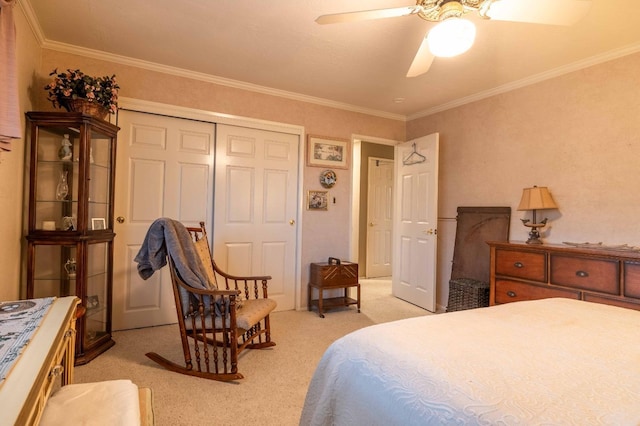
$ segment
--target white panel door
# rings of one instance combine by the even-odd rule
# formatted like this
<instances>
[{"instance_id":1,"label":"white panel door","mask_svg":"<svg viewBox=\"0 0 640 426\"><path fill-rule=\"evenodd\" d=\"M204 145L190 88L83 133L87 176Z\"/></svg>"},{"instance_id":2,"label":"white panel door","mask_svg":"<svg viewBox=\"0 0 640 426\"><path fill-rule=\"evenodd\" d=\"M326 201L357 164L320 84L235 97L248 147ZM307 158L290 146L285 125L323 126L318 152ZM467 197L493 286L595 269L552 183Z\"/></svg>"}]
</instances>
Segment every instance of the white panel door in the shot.
<instances>
[{"instance_id":1,"label":"white panel door","mask_svg":"<svg viewBox=\"0 0 640 426\"><path fill-rule=\"evenodd\" d=\"M395 152L396 170L396 198L394 216L394 260L392 268L392 291L395 296L428 310L432 312L436 311L436 282L438 171L439 138L437 133L398 145ZM421 158L425 158L421 163L413 160Z\"/></svg>"},{"instance_id":2,"label":"white panel door","mask_svg":"<svg viewBox=\"0 0 640 426\"><path fill-rule=\"evenodd\" d=\"M392 270L392 216L394 203L393 192L394 163L392 160L378 159L370 157L368 167L368 202L366 272L368 278L391 276Z\"/></svg>"},{"instance_id":3,"label":"white panel door","mask_svg":"<svg viewBox=\"0 0 640 426\"><path fill-rule=\"evenodd\" d=\"M269 275L273 278L269 284L269 296L278 303L277 310L289 310L295 307L295 286L296 266L295 262L297 225L295 221L297 210L298 162L299 136L295 135L226 125L218 125L216 136L215 209L214 218L213 251L217 265L232 274L243 275Z\"/></svg>"},{"instance_id":4,"label":"white panel door","mask_svg":"<svg viewBox=\"0 0 640 426\"><path fill-rule=\"evenodd\" d=\"M120 111L117 156L115 206L116 221L115 225L113 297L113 328L117 330L166 324L176 322L175 304L168 267L163 268L146 281L137 275L137 265L133 260L138 252L149 227L154 220L161 217L169 217L180 221L187 225L196 225L201 221L205 221L209 230L211 226L213 191L214 124L130 111Z\"/></svg>"}]
</instances>

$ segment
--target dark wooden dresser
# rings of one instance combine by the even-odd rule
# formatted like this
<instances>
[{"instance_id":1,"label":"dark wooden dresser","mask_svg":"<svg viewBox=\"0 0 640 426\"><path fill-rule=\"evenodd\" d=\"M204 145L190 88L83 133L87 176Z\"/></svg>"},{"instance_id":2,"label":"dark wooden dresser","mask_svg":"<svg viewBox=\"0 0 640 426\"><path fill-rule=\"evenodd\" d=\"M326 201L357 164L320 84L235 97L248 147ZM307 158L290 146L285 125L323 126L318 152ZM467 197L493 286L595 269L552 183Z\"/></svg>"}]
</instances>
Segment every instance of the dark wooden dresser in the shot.
<instances>
[{"instance_id":1,"label":"dark wooden dresser","mask_svg":"<svg viewBox=\"0 0 640 426\"><path fill-rule=\"evenodd\" d=\"M549 244L531 245L521 242L488 242L490 249L490 305L506 303L516 301L558 297L572 298L640 310L640 252L628 250L614 250L595 248L579 248L568 245Z\"/></svg>"}]
</instances>

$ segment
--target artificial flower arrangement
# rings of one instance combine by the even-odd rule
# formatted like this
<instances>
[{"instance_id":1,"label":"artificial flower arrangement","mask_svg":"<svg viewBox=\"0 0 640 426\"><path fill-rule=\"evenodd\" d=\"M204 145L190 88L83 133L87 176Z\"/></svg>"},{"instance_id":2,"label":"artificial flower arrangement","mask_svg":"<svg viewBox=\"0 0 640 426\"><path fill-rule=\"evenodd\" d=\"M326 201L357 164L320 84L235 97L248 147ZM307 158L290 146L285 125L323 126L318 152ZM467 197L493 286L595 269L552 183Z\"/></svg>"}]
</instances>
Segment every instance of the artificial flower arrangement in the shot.
<instances>
[{"instance_id":1,"label":"artificial flower arrangement","mask_svg":"<svg viewBox=\"0 0 640 426\"><path fill-rule=\"evenodd\" d=\"M65 72L58 73L56 68L48 75L53 76L52 81L44 87L48 92L48 99L56 107L64 107L69 110L69 100L76 99L85 99L90 102L98 104L102 106L111 113L116 113L117 109L118 94L119 86L116 81L116 76L93 77L85 74L78 69L74 70L69 69Z\"/></svg>"}]
</instances>

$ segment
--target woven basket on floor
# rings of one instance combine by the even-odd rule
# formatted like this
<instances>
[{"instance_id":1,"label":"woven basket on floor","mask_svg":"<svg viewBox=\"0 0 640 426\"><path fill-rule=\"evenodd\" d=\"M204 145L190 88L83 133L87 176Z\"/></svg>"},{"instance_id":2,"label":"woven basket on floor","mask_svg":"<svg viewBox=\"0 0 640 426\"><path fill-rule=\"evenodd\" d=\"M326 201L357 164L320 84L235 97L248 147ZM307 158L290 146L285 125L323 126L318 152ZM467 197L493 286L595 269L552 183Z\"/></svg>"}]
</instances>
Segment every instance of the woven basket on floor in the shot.
<instances>
[{"instance_id":1,"label":"woven basket on floor","mask_svg":"<svg viewBox=\"0 0 640 426\"><path fill-rule=\"evenodd\" d=\"M460 278L456 279L451 279L449 283L449 298L446 312L450 312L489 306L489 283L473 279L465 278Z\"/></svg>"}]
</instances>

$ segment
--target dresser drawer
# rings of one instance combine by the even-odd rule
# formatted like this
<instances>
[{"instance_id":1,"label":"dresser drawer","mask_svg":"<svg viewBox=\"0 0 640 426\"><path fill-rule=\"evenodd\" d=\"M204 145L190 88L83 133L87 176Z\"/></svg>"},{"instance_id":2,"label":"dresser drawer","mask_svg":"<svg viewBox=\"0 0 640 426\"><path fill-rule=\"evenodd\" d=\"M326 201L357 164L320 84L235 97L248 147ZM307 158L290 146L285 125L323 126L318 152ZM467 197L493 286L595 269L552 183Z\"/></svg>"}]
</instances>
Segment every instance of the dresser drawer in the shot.
<instances>
[{"instance_id":1,"label":"dresser drawer","mask_svg":"<svg viewBox=\"0 0 640 426\"><path fill-rule=\"evenodd\" d=\"M513 277L543 282L547 281L546 272L546 257L545 253L539 253L522 251L506 250L497 249L496 252L496 260L495 271L497 275L505 275Z\"/></svg>"},{"instance_id":2,"label":"dresser drawer","mask_svg":"<svg viewBox=\"0 0 640 426\"><path fill-rule=\"evenodd\" d=\"M584 293L584 299L585 301L611 305L625 308L629 309L640 310L640 302L634 302L633 299L628 299L617 297L601 296L596 294Z\"/></svg>"},{"instance_id":3,"label":"dresser drawer","mask_svg":"<svg viewBox=\"0 0 640 426\"><path fill-rule=\"evenodd\" d=\"M550 280L552 284L560 285L594 291L616 295L620 294L619 279L619 263L617 260L586 258L582 258L551 254Z\"/></svg>"},{"instance_id":4,"label":"dresser drawer","mask_svg":"<svg viewBox=\"0 0 640 426\"><path fill-rule=\"evenodd\" d=\"M624 296L629 297L640 298L640 263L626 261L628 262L624 262Z\"/></svg>"},{"instance_id":5,"label":"dresser drawer","mask_svg":"<svg viewBox=\"0 0 640 426\"><path fill-rule=\"evenodd\" d=\"M495 302L499 304L527 300L532 300L556 297L560 297L576 299L580 299L580 291L575 291L519 282L507 280L496 280L495 287Z\"/></svg>"}]
</instances>

